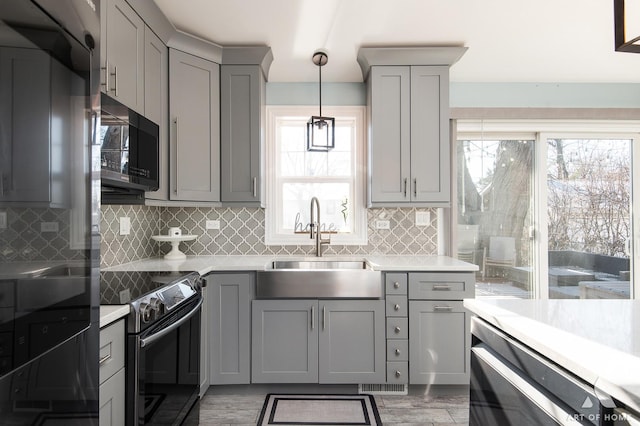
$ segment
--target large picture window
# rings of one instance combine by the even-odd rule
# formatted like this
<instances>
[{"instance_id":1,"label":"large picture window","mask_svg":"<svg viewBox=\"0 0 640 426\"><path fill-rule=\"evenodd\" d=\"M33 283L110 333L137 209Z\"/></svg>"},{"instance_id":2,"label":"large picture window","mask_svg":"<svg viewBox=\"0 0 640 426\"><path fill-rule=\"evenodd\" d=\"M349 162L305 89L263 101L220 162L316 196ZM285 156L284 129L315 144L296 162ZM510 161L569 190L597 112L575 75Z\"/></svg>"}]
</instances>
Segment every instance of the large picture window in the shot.
<instances>
[{"instance_id":1,"label":"large picture window","mask_svg":"<svg viewBox=\"0 0 640 426\"><path fill-rule=\"evenodd\" d=\"M293 107L271 106L267 108L267 196L265 244L270 245L305 245L314 243L309 239L310 201L313 196L319 198L321 209L320 213L322 232L330 235L332 244L344 244L355 245L367 243L366 214L364 195L364 128L364 107L323 107L323 114L335 117L335 148L327 152L307 152L305 141L306 123L310 116L317 113L317 107Z\"/></svg>"}]
</instances>

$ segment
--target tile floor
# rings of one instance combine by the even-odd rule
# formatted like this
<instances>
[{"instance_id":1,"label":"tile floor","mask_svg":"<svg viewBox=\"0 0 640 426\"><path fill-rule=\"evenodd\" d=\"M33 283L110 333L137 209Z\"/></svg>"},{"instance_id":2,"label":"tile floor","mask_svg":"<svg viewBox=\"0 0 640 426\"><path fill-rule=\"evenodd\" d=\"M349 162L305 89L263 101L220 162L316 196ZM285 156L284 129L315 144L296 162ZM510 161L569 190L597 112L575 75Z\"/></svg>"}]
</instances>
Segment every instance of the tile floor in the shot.
<instances>
[{"instance_id":1,"label":"tile floor","mask_svg":"<svg viewBox=\"0 0 640 426\"><path fill-rule=\"evenodd\" d=\"M423 387L411 387L408 396L375 395L375 399L383 425L406 426L437 426L464 425L468 424L468 387L461 386L427 390ZM267 393L292 392L327 393L355 393L353 388L335 387L321 387L312 389L297 387L288 387L280 389L272 386L266 387L254 385L250 386L212 386L200 403L200 426L250 425L255 426Z\"/></svg>"}]
</instances>

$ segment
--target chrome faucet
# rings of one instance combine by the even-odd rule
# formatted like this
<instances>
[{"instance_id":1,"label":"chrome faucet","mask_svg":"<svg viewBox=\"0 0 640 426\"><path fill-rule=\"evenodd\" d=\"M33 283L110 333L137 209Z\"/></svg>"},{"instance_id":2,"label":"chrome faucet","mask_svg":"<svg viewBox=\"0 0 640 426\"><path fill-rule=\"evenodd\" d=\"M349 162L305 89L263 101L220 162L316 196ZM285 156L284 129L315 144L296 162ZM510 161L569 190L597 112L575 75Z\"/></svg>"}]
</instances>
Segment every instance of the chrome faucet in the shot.
<instances>
[{"instance_id":1,"label":"chrome faucet","mask_svg":"<svg viewBox=\"0 0 640 426\"><path fill-rule=\"evenodd\" d=\"M321 233L320 205L318 198L314 196L311 200L310 205L310 238L315 240L316 256L321 258L322 254L322 245L330 245L330 237L323 239ZM314 221L314 203L316 207L317 217L317 222Z\"/></svg>"}]
</instances>

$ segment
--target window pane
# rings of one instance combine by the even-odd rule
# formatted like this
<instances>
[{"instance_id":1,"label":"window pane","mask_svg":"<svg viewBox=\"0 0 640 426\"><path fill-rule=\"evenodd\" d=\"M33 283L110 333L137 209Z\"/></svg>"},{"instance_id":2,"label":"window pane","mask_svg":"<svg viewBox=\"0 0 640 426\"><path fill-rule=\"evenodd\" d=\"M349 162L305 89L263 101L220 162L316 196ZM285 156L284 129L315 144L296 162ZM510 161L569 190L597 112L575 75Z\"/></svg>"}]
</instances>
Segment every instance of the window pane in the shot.
<instances>
[{"instance_id":1,"label":"window pane","mask_svg":"<svg viewBox=\"0 0 640 426\"><path fill-rule=\"evenodd\" d=\"M349 201L351 196L349 183L284 183L282 189L283 210L282 227L284 231L302 231L306 229L310 219L310 201L313 196L319 198L321 209L321 219L323 226L322 230L332 230L342 232L352 232L353 214L353 203Z\"/></svg>"},{"instance_id":2,"label":"window pane","mask_svg":"<svg viewBox=\"0 0 640 426\"><path fill-rule=\"evenodd\" d=\"M627 243L631 235L630 207L631 203L631 140L559 139L548 139L547 167L549 270L549 298L630 298L630 260L627 251Z\"/></svg>"},{"instance_id":3,"label":"window pane","mask_svg":"<svg viewBox=\"0 0 640 426\"><path fill-rule=\"evenodd\" d=\"M479 265L480 275L477 280L476 297L509 297L530 298L533 293L532 281L533 249L529 234L533 219L532 185L533 177L534 143L530 140L458 140L457 152L458 168L458 201L459 211L457 235L457 258Z\"/></svg>"}]
</instances>

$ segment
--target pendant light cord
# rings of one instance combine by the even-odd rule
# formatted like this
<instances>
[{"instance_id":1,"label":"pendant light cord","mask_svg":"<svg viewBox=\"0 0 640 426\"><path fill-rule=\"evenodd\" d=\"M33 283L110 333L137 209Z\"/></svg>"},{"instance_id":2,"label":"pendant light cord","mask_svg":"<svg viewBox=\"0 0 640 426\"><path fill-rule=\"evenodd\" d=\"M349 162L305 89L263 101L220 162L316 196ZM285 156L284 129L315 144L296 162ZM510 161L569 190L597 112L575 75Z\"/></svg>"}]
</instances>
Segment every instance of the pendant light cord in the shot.
<instances>
[{"instance_id":1,"label":"pendant light cord","mask_svg":"<svg viewBox=\"0 0 640 426\"><path fill-rule=\"evenodd\" d=\"M321 76L322 62L320 59L320 62L318 66L319 68L319 116L322 117L322 83Z\"/></svg>"}]
</instances>

